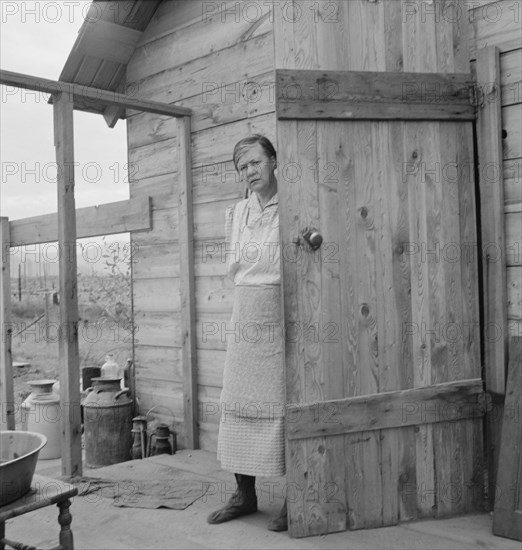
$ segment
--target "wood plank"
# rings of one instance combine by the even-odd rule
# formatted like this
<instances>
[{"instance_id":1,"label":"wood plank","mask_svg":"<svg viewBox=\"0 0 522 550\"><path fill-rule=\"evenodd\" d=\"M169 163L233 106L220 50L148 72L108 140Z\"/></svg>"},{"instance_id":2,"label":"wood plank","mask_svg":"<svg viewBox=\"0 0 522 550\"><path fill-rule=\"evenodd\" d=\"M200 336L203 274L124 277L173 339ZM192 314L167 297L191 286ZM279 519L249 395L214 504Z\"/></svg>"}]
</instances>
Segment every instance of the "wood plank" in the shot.
<instances>
[{"instance_id":1,"label":"wood plank","mask_svg":"<svg viewBox=\"0 0 522 550\"><path fill-rule=\"evenodd\" d=\"M1 329L0 336L2 344L2 350L0 354L0 423L1 429L15 430L15 407L13 374L12 351L11 343L12 339L11 310L11 288L10 265L10 226L8 218L0 217L0 249L1 261L0 284L0 325Z\"/></svg>"},{"instance_id":2,"label":"wood plank","mask_svg":"<svg viewBox=\"0 0 522 550\"><path fill-rule=\"evenodd\" d=\"M521 237L522 233L522 212L518 211L513 212L506 212L504 216L505 218L505 263L507 268L522 265L522 241ZM499 262L502 256L499 250L498 258Z\"/></svg>"},{"instance_id":3,"label":"wood plank","mask_svg":"<svg viewBox=\"0 0 522 550\"><path fill-rule=\"evenodd\" d=\"M506 53L500 55L500 65L501 95L502 105L505 106L517 104L522 102L522 48Z\"/></svg>"},{"instance_id":4,"label":"wood plank","mask_svg":"<svg viewBox=\"0 0 522 550\"><path fill-rule=\"evenodd\" d=\"M479 254L461 254L460 270L461 274L461 296L462 312L461 323L469 323L472 328L463 332L461 353L464 359L462 369L455 371L460 378L473 378L481 375L481 323L479 281ZM457 132L455 148L458 149L456 159L462 167L462 180L466 183L457 185L459 210L457 215L460 227L460 242L463 250L468 245L464 244L478 242L477 203L476 190L475 157L476 153L473 141L473 128L471 124L457 125ZM453 177L451 184L456 184ZM447 254L449 260L451 255ZM451 301L454 296L450 296Z\"/></svg>"},{"instance_id":5,"label":"wood plank","mask_svg":"<svg viewBox=\"0 0 522 550\"><path fill-rule=\"evenodd\" d=\"M149 231L131 233L131 239L133 250L139 250L139 246L157 243L170 244L177 243L178 219L178 214L177 209L163 209L153 210L153 228ZM139 259L139 255L135 254L135 259Z\"/></svg>"},{"instance_id":6,"label":"wood plank","mask_svg":"<svg viewBox=\"0 0 522 550\"><path fill-rule=\"evenodd\" d=\"M506 52L522 48L522 34L520 30L520 20L521 15L520 10L520 3L509 0L500 0L489 5L479 6L474 9L470 10L475 34L470 54L472 59L478 57L482 49L489 47L496 47L502 52Z\"/></svg>"},{"instance_id":7,"label":"wood plank","mask_svg":"<svg viewBox=\"0 0 522 550\"><path fill-rule=\"evenodd\" d=\"M135 308L134 314L135 344L136 346L140 345L170 347L181 347L180 335L181 335L179 311L148 311L145 305L139 309Z\"/></svg>"},{"instance_id":8,"label":"wood plank","mask_svg":"<svg viewBox=\"0 0 522 550\"><path fill-rule=\"evenodd\" d=\"M287 413L294 420L287 425L288 439L301 439L329 435L336 435L416 425L421 425L458 420L466 418L481 417L484 413L482 383L480 379L472 379L436 384L425 387L393 391L334 400L330 400L309 404L291 404L287 406Z\"/></svg>"},{"instance_id":9,"label":"wood plank","mask_svg":"<svg viewBox=\"0 0 522 550\"><path fill-rule=\"evenodd\" d=\"M223 374L225 361L226 350L206 349L197 348L198 362L198 385L218 388L222 387Z\"/></svg>"},{"instance_id":10,"label":"wood plank","mask_svg":"<svg viewBox=\"0 0 522 550\"><path fill-rule=\"evenodd\" d=\"M88 100L91 104L114 105L136 110L167 115L175 117L191 116L191 109L169 105L149 100L145 100L88 86L59 81L54 81L4 70L0 70L0 84L18 87L56 95L63 94L71 95L74 99L75 104L80 104Z\"/></svg>"},{"instance_id":11,"label":"wood plank","mask_svg":"<svg viewBox=\"0 0 522 550\"><path fill-rule=\"evenodd\" d=\"M76 210L76 235L77 239L105 235L118 234L133 231L148 230L152 228L151 210L149 197L139 197L139 198L103 204L96 206L81 208ZM56 241L58 234L58 214L48 214L10 221L11 239L11 246L21 246L27 244L36 244Z\"/></svg>"},{"instance_id":12,"label":"wood plank","mask_svg":"<svg viewBox=\"0 0 522 550\"><path fill-rule=\"evenodd\" d=\"M484 460L483 423L481 419L468 419L457 423L439 424L435 430L437 436L435 453L445 448L447 460L442 462L436 456L437 472L437 482L442 489L437 501L437 517L475 512L483 509ZM478 255L472 255L445 267L450 276L447 283L447 303L450 316L447 320L447 328L455 327L454 334L447 330L445 338L452 350L457 352L452 355L453 363L450 373L451 379L457 380L474 378L482 376L481 353L481 324L480 307ZM478 241L477 209L475 191L475 153L473 137L474 129L471 124L455 124L456 130L453 146L447 141L448 150L445 155L461 167L462 176L456 186L454 178L449 178L449 186L455 199L453 206L458 205L458 211L448 205L443 208L454 215L455 228L455 238L450 238L446 242L470 243ZM459 327L474 327L463 331ZM452 445L446 445L449 437ZM462 291L456 295L458 286ZM462 331L462 336L454 337Z\"/></svg>"},{"instance_id":13,"label":"wood plank","mask_svg":"<svg viewBox=\"0 0 522 550\"><path fill-rule=\"evenodd\" d=\"M502 426L502 433L497 482L497 487L493 523L493 533L498 536L506 537L522 541L522 486L521 482L522 468L522 433L520 429L520 410L522 379L522 337L510 339L509 348L510 353L508 371L508 382Z\"/></svg>"},{"instance_id":14,"label":"wood plank","mask_svg":"<svg viewBox=\"0 0 522 550\"><path fill-rule=\"evenodd\" d=\"M179 175L175 166L171 170L166 173L155 176L141 177L138 173L135 177L131 176L129 177L130 187L130 197L133 198L141 196L151 196L171 194L175 192L179 186Z\"/></svg>"},{"instance_id":15,"label":"wood plank","mask_svg":"<svg viewBox=\"0 0 522 550\"><path fill-rule=\"evenodd\" d=\"M180 289L182 358L183 372L184 420L186 431L185 447L194 449L199 448L198 431L197 365L195 323L195 301L194 248L193 219L191 142L191 130L190 119L184 118L179 121L179 169L181 186L179 196L179 236L180 258Z\"/></svg>"},{"instance_id":16,"label":"wood plank","mask_svg":"<svg viewBox=\"0 0 522 550\"><path fill-rule=\"evenodd\" d=\"M165 422L177 431L181 449L184 439L185 428L183 422L183 393L181 383L175 388L172 386L169 391L165 391L160 383L159 384L143 378L137 386L140 406L140 413L148 416L149 421L155 419L159 422Z\"/></svg>"},{"instance_id":17,"label":"wood plank","mask_svg":"<svg viewBox=\"0 0 522 550\"><path fill-rule=\"evenodd\" d=\"M236 202L245 197L245 187L239 177L231 159L224 162L212 164L204 166L195 166L193 170L194 194L194 203L198 204L207 202L211 203L218 200L227 200L231 203Z\"/></svg>"},{"instance_id":18,"label":"wood plank","mask_svg":"<svg viewBox=\"0 0 522 550\"><path fill-rule=\"evenodd\" d=\"M487 242L488 251L483 255L484 293L484 327L494 326L501 338L486 338L484 350L485 380L486 390L503 395L505 391L505 382L506 354L508 338L507 325L507 307L505 262L495 260L491 255L491 250L504 250L505 243L503 207L504 203L503 184L488 178L485 170L481 169L479 179L481 211L488 214L481 217L481 238L484 247ZM478 157L480 166L502 166L501 123L501 107L499 101L485 102L478 111ZM497 47L488 47L478 51L477 68L477 82L480 87L499 83L499 55Z\"/></svg>"},{"instance_id":19,"label":"wood plank","mask_svg":"<svg viewBox=\"0 0 522 550\"><path fill-rule=\"evenodd\" d=\"M139 95L156 101L170 104L202 93L202 74L205 74L205 81L212 84L223 84L223 75L230 73L229 68L234 67L234 81L249 78L253 76L267 73L273 69L273 34L269 32L259 37L253 38L235 46L189 62L181 67L174 67L148 77L142 78L141 74L142 66L130 62L127 71L127 81L132 84L134 89L139 90Z\"/></svg>"},{"instance_id":20,"label":"wood plank","mask_svg":"<svg viewBox=\"0 0 522 550\"><path fill-rule=\"evenodd\" d=\"M173 29L179 29L189 26L202 19L203 15L208 18L221 17L221 7L226 8L227 5L238 0L230 0L217 4L211 4L204 8L201 1L187 0L176 0L165 3L161 2L144 32L143 36L139 44L140 47L159 39L172 32Z\"/></svg>"},{"instance_id":21,"label":"wood plank","mask_svg":"<svg viewBox=\"0 0 522 550\"><path fill-rule=\"evenodd\" d=\"M278 119L343 119L347 120L368 119L391 120L474 120L475 116L474 108L470 101L470 94L473 81L471 74L401 73L366 71L323 71L279 69L276 73L276 111Z\"/></svg>"},{"instance_id":22,"label":"wood plank","mask_svg":"<svg viewBox=\"0 0 522 550\"><path fill-rule=\"evenodd\" d=\"M380 366L378 352L378 346L377 265L378 236L376 235L378 179L375 174L379 169L380 144L377 137L378 122L353 122L354 147L350 152L352 161L355 166L353 184L355 188L355 199L350 213L354 227L355 254L351 259L357 266L356 275L355 311L357 327L357 374L352 383L355 395L373 394L380 391L378 386ZM347 437L348 446L354 445L354 463L356 470L374 479L375 483L368 487L361 487L362 491L358 498L361 509L353 512L351 528L370 528L382 524L382 501L381 436L379 431L362 431ZM348 485L355 480L351 477Z\"/></svg>"},{"instance_id":23,"label":"wood plank","mask_svg":"<svg viewBox=\"0 0 522 550\"><path fill-rule=\"evenodd\" d=\"M179 246L177 242L170 242L166 243L157 243L143 244L134 247L133 254L132 273L133 279L177 278L180 276L179 265Z\"/></svg>"},{"instance_id":24,"label":"wood plank","mask_svg":"<svg viewBox=\"0 0 522 550\"><path fill-rule=\"evenodd\" d=\"M226 276L226 261L227 253L225 241L217 238L210 240L196 241L194 250L195 258L195 273L197 277L210 276Z\"/></svg>"},{"instance_id":25,"label":"wood plank","mask_svg":"<svg viewBox=\"0 0 522 550\"><path fill-rule=\"evenodd\" d=\"M143 179L170 174L177 174L177 167L176 163L178 152L178 142L177 138L171 138L147 145L135 148L129 148L128 152L129 164L133 171L133 175L129 178L132 184ZM174 180L179 182L179 176Z\"/></svg>"},{"instance_id":26,"label":"wood plank","mask_svg":"<svg viewBox=\"0 0 522 550\"><path fill-rule=\"evenodd\" d=\"M177 103L193 110L193 115L191 120L192 132L197 132L210 128L262 115L275 111L275 84L273 71L236 81L226 82L206 82L203 87L203 93L182 100ZM171 117L146 113L138 113L129 117L129 140L133 147L150 143L171 137L175 133L176 121Z\"/></svg>"},{"instance_id":27,"label":"wood plank","mask_svg":"<svg viewBox=\"0 0 522 550\"><path fill-rule=\"evenodd\" d=\"M201 449L209 452L215 453L217 449L218 439L218 424L206 423L200 422L200 437Z\"/></svg>"},{"instance_id":28,"label":"wood plank","mask_svg":"<svg viewBox=\"0 0 522 550\"><path fill-rule=\"evenodd\" d=\"M80 30L79 35L74 47L77 52L85 55L116 62L122 64L127 64L131 58L138 42L143 33L142 32L113 22L100 19L93 19L95 20L86 21Z\"/></svg>"},{"instance_id":29,"label":"wood plank","mask_svg":"<svg viewBox=\"0 0 522 550\"><path fill-rule=\"evenodd\" d=\"M522 157L522 110L519 104L502 107L503 152L503 158L506 160Z\"/></svg>"},{"instance_id":30,"label":"wood plank","mask_svg":"<svg viewBox=\"0 0 522 550\"><path fill-rule=\"evenodd\" d=\"M336 288L330 288L323 276L335 281L335 262L329 263L318 260L323 250L328 254L326 242L318 253L303 245L300 249L303 253L297 261L300 309L299 326L303 329L296 342L308 367L302 374L303 391L299 401L320 400L327 398L342 397L344 372L338 368L340 356L339 337L331 337L332 331L338 329L340 310L336 312L332 299L340 309L339 295L328 293ZM341 458L344 447L344 438L326 438L320 437L303 442L307 474L300 482L307 505L301 513L310 535L346 529L347 509L344 486L344 464ZM318 156L319 144L324 136L329 135L329 129L314 121L298 122L298 140L300 152L298 161L301 172L299 182L301 193L300 227L319 227L324 238L330 237L333 244L337 239L332 232L336 227L336 218L331 216L336 193L330 193L333 182L328 180L332 163L323 167L324 158ZM334 137L332 153L336 151L338 135ZM283 262L295 261L283 252ZM325 273L324 266L334 269L333 275ZM313 5L308 3L302 7L307 10Z\"/></svg>"},{"instance_id":31,"label":"wood plank","mask_svg":"<svg viewBox=\"0 0 522 550\"><path fill-rule=\"evenodd\" d=\"M212 128L196 133L193 137L193 164L195 167L200 166L204 166L229 160L232 158L232 153L231 144L234 143L238 135L247 135L255 133L260 133L275 141L275 129L276 121L275 116L271 113L260 116Z\"/></svg>"},{"instance_id":32,"label":"wood plank","mask_svg":"<svg viewBox=\"0 0 522 550\"><path fill-rule=\"evenodd\" d=\"M217 427L220 421L221 409L220 399L221 393L221 388L212 386L198 385L198 394L199 412L200 410L199 418L202 423L213 424Z\"/></svg>"},{"instance_id":33,"label":"wood plank","mask_svg":"<svg viewBox=\"0 0 522 550\"><path fill-rule=\"evenodd\" d=\"M500 73L501 83L503 86L507 86L518 83L522 78L522 46L521 48L507 53L500 53ZM520 102L520 95L518 94L518 102Z\"/></svg>"},{"instance_id":34,"label":"wood plank","mask_svg":"<svg viewBox=\"0 0 522 550\"><path fill-rule=\"evenodd\" d=\"M297 254L298 248L291 240L299 235L302 200L301 178L292 177L290 171L284 170L278 173L278 190L280 205L288 205L280 213L281 250L288 250ZM302 305L299 300L299 263L295 260L284 261L283 254L282 269L282 278L284 282L283 303L284 326L296 326L301 313ZM302 360L302 346L294 339L285 339L285 369L287 392L286 396L287 402L299 402L304 392L304 381L298 365ZM283 166L288 165L299 166L299 149L298 124L293 121L278 122L277 137L278 163ZM307 484L306 476L307 466L306 445L288 442L286 452L287 485L291 487L304 488ZM292 537L305 535L308 531L307 502L299 495L291 494L288 499L289 521L289 532ZM286 414L285 425L292 421ZM280 9L277 5L276 12Z\"/></svg>"},{"instance_id":35,"label":"wood plank","mask_svg":"<svg viewBox=\"0 0 522 550\"><path fill-rule=\"evenodd\" d=\"M342 146L346 152L346 166L342 173L338 187L339 201L339 218L337 222L339 235L340 281L343 322L341 327L343 346L343 363L345 371L344 377L345 381L344 395L348 397L360 395L358 368L361 351L359 347L364 346L364 341L359 342L360 320L360 311L361 299L358 284L360 278L359 271L364 269L365 264L358 264L358 221L357 216L359 203L357 180L362 178L362 171L357 160L362 157L357 154L357 147L364 147L360 134L361 126L360 122L353 122L344 127ZM366 499L362 474L364 467L361 454L366 438L362 434L348 434L344 439L346 487L346 501L349 512L347 520L349 528L356 529L364 525ZM375 482L380 485L380 475Z\"/></svg>"},{"instance_id":36,"label":"wood plank","mask_svg":"<svg viewBox=\"0 0 522 550\"><path fill-rule=\"evenodd\" d=\"M434 190L433 179L425 174L425 169L431 169L440 158L440 123L435 122L427 124L415 123L405 124L404 157L415 172L407 176L411 191L408 195L410 214L410 232L413 243L425 243L426 249L432 250L436 236L429 233L429 210L432 203ZM412 321L415 327L413 337L413 387L422 387L432 385L435 374L433 364L436 339L435 325L437 321L432 315L430 300L434 299L431 263L422 252L409 259L412 272ZM425 494L417 494L418 517L431 517L435 515L436 495L435 491L436 471L433 434L434 428L432 424L420 425L415 437L416 467L416 479L418 486L427 488ZM433 63L432 52L428 49L426 63Z\"/></svg>"},{"instance_id":37,"label":"wood plank","mask_svg":"<svg viewBox=\"0 0 522 550\"><path fill-rule=\"evenodd\" d=\"M215 350L226 351L228 339L238 339L242 336L238 326L232 326L230 322L232 310L231 304L224 306L219 310L208 312L201 311L202 306L198 304L197 311L197 350Z\"/></svg>"},{"instance_id":38,"label":"wood plank","mask_svg":"<svg viewBox=\"0 0 522 550\"><path fill-rule=\"evenodd\" d=\"M508 320L522 320L522 266L518 266L516 267L511 267L507 269L507 289L508 307Z\"/></svg>"},{"instance_id":39,"label":"wood plank","mask_svg":"<svg viewBox=\"0 0 522 550\"><path fill-rule=\"evenodd\" d=\"M76 252L76 218L74 188L75 182L73 170L66 170L67 166L74 166L73 97L68 94L63 94L54 101L54 138L58 171L57 191L58 197L58 244L63 253L59 260L60 322L64 329L59 340L59 372L61 402L70 408L61 416L62 432L61 445L62 467L62 475L69 477L82 476L81 429L79 367L77 269Z\"/></svg>"},{"instance_id":40,"label":"wood plank","mask_svg":"<svg viewBox=\"0 0 522 550\"><path fill-rule=\"evenodd\" d=\"M227 254L227 249L224 247L225 227L224 221L226 208L235 202L234 200L226 199L224 200L217 200L214 202L206 202L202 204L195 205L194 210L194 236L199 240L204 241L209 245L205 247L205 251L211 251L213 242L219 248L219 252L216 247L216 253L220 253L220 257L224 260Z\"/></svg>"},{"instance_id":41,"label":"wood plank","mask_svg":"<svg viewBox=\"0 0 522 550\"><path fill-rule=\"evenodd\" d=\"M269 19L270 3L253 3L246 7L239 2L228 3L228 10L223 3L194 2L200 4L200 16L192 25L179 28L175 20L171 25L169 31L152 42L148 42L145 46L136 48L129 69L131 75L135 70L139 70L140 78L145 78L176 67L182 67L187 63L198 59L202 59L219 51L224 51L240 44L251 38L266 34L271 32L271 23ZM174 3L169 11L173 12L177 9ZM220 16L216 17L217 12L221 12ZM270 53L262 51L263 55ZM205 40L200 39L204 36Z\"/></svg>"},{"instance_id":42,"label":"wood plank","mask_svg":"<svg viewBox=\"0 0 522 550\"><path fill-rule=\"evenodd\" d=\"M323 314L317 321L321 330L317 337L321 343L321 360L324 366L324 394L327 399L335 399L344 397L345 379L345 369L338 367L343 364L343 350L340 327L342 326L342 311L341 288L338 222L335 213L339 204L338 188L342 176L348 168L349 159L341 146L344 139L344 129L341 123L322 122L317 125L317 150L314 165L314 174L317 178L318 208L319 225L324 241L319 253L313 256L314 262L319 265L321 273L320 281L321 303L327 312L327 316ZM332 334L325 337L324 330L333 329ZM319 157L319 150L323 154Z\"/></svg>"},{"instance_id":43,"label":"wood plank","mask_svg":"<svg viewBox=\"0 0 522 550\"><path fill-rule=\"evenodd\" d=\"M221 313L225 311L232 311L234 288L234 283L226 276L224 277L200 277L196 278L196 293L198 297L196 308L198 315L205 313Z\"/></svg>"},{"instance_id":44,"label":"wood plank","mask_svg":"<svg viewBox=\"0 0 522 550\"><path fill-rule=\"evenodd\" d=\"M174 312L179 311L180 305L180 278L162 278L160 279L136 279L133 284L134 308L136 312L142 311L155 312Z\"/></svg>"},{"instance_id":45,"label":"wood plank","mask_svg":"<svg viewBox=\"0 0 522 550\"><path fill-rule=\"evenodd\" d=\"M181 365L181 349L178 347L172 347L137 344L135 347L135 359L136 375L142 378L165 380L182 383L183 379L183 375Z\"/></svg>"},{"instance_id":46,"label":"wood plank","mask_svg":"<svg viewBox=\"0 0 522 550\"><path fill-rule=\"evenodd\" d=\"M486 390L498 395L505 395L505 371L507 360L507 344L509 335L507 322L507 295L505 262L500 260L498 252L504 250L505 241L503 207L504 203L503 190L502 172L498 170L495 178L489 177L485 169L480 168L479 182L481 210L490 214L482 217L481 226L483 247L487 246L483 255L484 293L483 303L486 332L484 340L484 374ZM486 101L478 111L478 159L481 167L491 166L502 167L501 122L501 107L499 101ZM477 62L477 81L479 86L488 86L491 90L491 82L498 86L500 75L498 50L494 47L479 50ZM498 447L495 443L497 435L491 422L487 422L486 444L488 451L489 477L489 496L492 503L495 495L498 456ZM487 328L494 327L495 337L489 337Z\"/></svg>"},{"instance_id":47,"label":"wood plank","mask_svg":"<svg viewBox=\"0 0 522 550\"><path fill-rule=\"evenodd\" d=\"M378 124L376 156L376 225L378 249L376 260L378 355L379 361L378 382L379 392L411 388L413 377L412 340L404 336L404 327L411 326L411 309L408 291L411 286L410 274L401 252L402 243L410 242L408 219L408 189L402 173L403 161L403 122ZM396 429L379 431L381 443L382 525L392 525L414 515L407 506L409 500L401 501L398 480L407 480L411 470L409 466L410 456L408 452L415 440L412 430ZM389 166L387 172L380 170L378 166Z\"/></svg>"},{"instance_id":48,"label":"wood plank","mask_svg":"<svg viewBox=\"0 0 522 550\"><path fill-rule=\"evenodd\" d=\"M495 181L499 181L500 178L503 178L504 194L504 202L506 206L512 206L516 209L522 202L522 190L520 186L520 182L522 179L522 158L507 160L505 160L502 167L490 166L492 172L496 172L499 174L495 177L494 173L490 175Z\"/></svg>"}]
</instances>

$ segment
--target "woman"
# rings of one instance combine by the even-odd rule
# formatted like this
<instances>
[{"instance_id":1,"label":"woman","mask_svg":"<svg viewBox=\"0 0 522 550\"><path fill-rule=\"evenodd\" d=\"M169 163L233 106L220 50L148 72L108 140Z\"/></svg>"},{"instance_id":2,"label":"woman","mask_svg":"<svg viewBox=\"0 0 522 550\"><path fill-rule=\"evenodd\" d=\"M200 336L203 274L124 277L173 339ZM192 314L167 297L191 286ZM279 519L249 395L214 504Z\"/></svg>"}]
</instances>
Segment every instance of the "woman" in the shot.
<instances>
[{"instance_id":1,"label":"woman","mask_svg":"<svg viewBox=\"0 0 522 550\"><path fill-rule=\"evenodd\" d=\"M235 284L234 303L226 357L221 398L221 416L218 444L218 456L223 468L234 473L237 481L237 490L224 507L212 513L208 518L209 524L221 523L257 511L257 499L255 489L255 476L281 476L285 474L284 427L285 379L284 380L280 280L279 227L276 168L276 152L272 144L266 137L256 134L243 139L234 147L233 159L236 169L251 195L226 211L227 272ZM286 501L280 514L269 522L268 529L280 531L287 530Z\"/></svg>"}]
</instances>

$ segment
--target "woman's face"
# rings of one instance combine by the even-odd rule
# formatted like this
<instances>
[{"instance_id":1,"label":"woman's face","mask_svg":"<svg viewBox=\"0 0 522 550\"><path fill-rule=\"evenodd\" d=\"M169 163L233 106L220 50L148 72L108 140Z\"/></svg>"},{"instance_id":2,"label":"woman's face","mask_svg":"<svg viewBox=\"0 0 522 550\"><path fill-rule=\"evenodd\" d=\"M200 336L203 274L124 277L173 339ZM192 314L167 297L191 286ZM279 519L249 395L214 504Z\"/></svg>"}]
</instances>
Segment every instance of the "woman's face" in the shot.
<instances>
[{"instance_id":1,"label":"woman's face","mask_svg":"<svg viewBox=\"0 0 522 550\"><path fill-rule=\"evenodd\" d=\"M259 143L256 143L244 150L238 161L238 170L241 177L250 190L255 192L261 196L272 196L277 190L277 181L274 172L276 165L276 161L274 157L269 158Z\"/></svg>"}]
</instances>

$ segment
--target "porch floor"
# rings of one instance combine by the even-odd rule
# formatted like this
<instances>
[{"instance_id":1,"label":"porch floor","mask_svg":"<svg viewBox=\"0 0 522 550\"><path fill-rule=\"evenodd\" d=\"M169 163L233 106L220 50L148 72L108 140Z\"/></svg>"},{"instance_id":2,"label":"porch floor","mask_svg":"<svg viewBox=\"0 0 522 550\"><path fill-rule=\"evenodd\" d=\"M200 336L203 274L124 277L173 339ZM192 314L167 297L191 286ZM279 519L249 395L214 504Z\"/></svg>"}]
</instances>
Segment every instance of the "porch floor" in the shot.
<instances>
[{"instance_id":1,"label":"porch floor","mask_svg":"<svg viewBox=\"0 0 522 550\"><path fill-rule=\"evenodd\" d=\"M471 515L449 519L416 521L379 529L351 531L292 540L287 533L273 533L266 529L267 520L282 506L281 491L258 490L260 513L219 525L210 525L205 522L209 513L222 505L234 488L233 475L221 470L214 453L182 450L172 456L163 455L96 469L84 469L84 476L113 480L134 479L156 479L165 466L184 470L212 482L212 494L198 500L184 510L125 508L113 506L112 499L90 495L74 497L71 509L74 540L76 549L174 549L178 548L197 549L237 548L254 549L428 549L506 549L521 550L520 542L494 536L492 532L492 516L488 514ZM57 540L57 508L49 507L8 521L6 527L6 538L45 548L55 545ZM39 460L36 473L57 479L61 479L61 460Z\"/></svg>"}]
</instances>

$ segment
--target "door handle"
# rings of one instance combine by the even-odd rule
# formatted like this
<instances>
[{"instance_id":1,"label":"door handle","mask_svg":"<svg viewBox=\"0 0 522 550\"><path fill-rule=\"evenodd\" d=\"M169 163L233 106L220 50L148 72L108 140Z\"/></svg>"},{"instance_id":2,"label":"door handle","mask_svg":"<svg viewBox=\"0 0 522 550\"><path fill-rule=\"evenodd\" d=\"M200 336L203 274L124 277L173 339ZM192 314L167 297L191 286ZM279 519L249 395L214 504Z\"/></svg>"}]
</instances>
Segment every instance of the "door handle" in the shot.
<instances>
[{"instance_id":1,"label":"door handle","mask_svg":"<svg viewBox=\"0 0 522 550\"><path fill-rule=\"evenodd\" d=\"M323 241L323 237L322 236L317 229L313 228L307 228L302 232L302 236L314 251L319 249Z\"/></svg>"}]
</instances>

